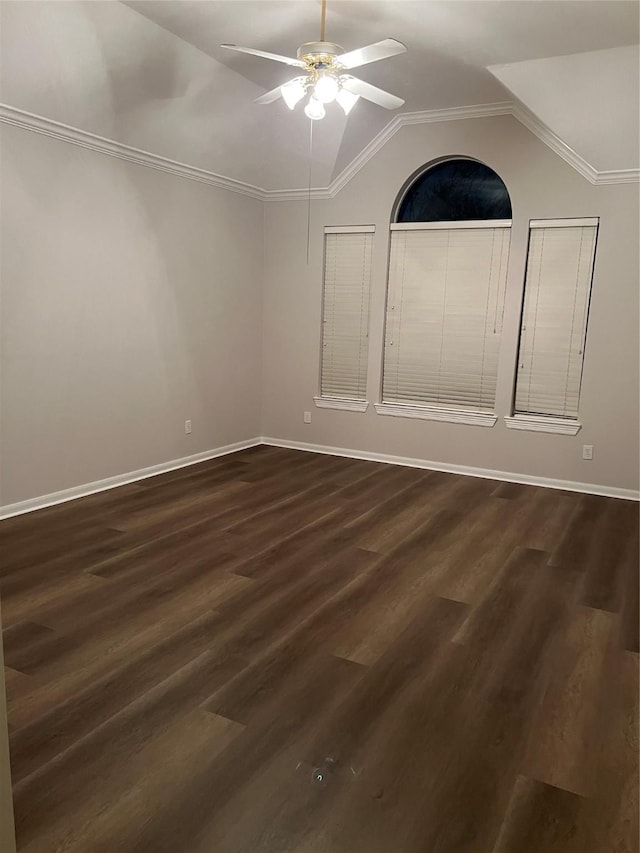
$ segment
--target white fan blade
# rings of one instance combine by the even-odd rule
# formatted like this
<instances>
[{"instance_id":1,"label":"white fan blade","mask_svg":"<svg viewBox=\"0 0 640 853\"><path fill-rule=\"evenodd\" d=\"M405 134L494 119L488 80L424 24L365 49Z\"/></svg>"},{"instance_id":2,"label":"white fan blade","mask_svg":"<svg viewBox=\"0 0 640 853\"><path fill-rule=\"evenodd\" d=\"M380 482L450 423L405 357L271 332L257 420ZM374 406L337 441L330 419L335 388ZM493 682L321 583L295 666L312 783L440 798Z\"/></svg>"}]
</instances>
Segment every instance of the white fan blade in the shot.
<instances>
[{"instance_id":1,"label":"white fan blade","mask_svg":"<svg viewBox=\"0 0 640 853\"><path fill-rule=\"evenodd\" d=\"M254 99L254 102L260 104L267 104L271 103L281 97L281 87L279 86Z\"/></svg>"},{"instance_id":2,"label":"white fan blade","mask_svg":"<svg viewBox=\"0 0 640 853\"><path fill-rule=\"evenodd\" d=\"M360 96L374 103L387 109L396 109L402 106L405 102L400 98L368 83L358 78L350 76L346 76L341 79L342 87L352 93Z\"/></svg>"},{"instance_id":3,"label":"white fan blade","mask_svg":"<svg viewBox=\"0 0 640 853\"><path fill-rule=\"evenodd\" d=\"M281 62L293 66L306 68L306 63L301 60L263 51L231 44L221 44L220 47L231 50Z\"/></svg>"},{"instance_id":4,"label":"white fan blade","mask_svg":"<svg viewBox=\"0 0 640 853\"><path fill-rule=\"evenodd\" d=\"M407 51L407 47L402 43L394 39L386 39L381 41L349 52L336 57L336 61L340 63L345 69L350 69L381 60Z\"/></svg>"}]
</instances>

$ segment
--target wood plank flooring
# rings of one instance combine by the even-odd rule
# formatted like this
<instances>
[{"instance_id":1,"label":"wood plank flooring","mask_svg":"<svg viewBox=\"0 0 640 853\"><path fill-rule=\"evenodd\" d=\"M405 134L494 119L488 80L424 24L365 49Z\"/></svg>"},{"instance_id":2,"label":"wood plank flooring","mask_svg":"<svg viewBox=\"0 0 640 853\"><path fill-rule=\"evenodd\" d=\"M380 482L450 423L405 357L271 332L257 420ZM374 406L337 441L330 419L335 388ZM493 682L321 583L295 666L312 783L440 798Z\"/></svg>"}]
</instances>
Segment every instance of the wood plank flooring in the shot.
<instances>
[{"instance_id":1,"label":"wood plank flooring","mask_svg":"<svg viewBox=\"0 0 640 853\"><path fill-rule=\"evenodd\" d=\"M18 846L25 853L541 853L638 853L638 505L630 502L269 447L259 447L0 523L2 551L1 586L11 751Z\"/></svg>"}]
</instances>

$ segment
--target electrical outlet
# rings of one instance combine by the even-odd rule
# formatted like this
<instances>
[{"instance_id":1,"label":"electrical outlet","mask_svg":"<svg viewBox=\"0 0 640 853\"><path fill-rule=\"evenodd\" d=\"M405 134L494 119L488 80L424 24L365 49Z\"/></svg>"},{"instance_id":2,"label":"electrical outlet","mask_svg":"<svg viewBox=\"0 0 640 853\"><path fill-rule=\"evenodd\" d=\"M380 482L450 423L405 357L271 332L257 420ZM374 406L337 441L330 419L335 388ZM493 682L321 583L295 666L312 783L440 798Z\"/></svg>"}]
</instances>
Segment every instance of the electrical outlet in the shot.
<instances>
[{"instance_id":1,"label":"electrical outlet","mask_svg":"<svg viewBox=\"0 0 640 853\"><path fill-rule=\"evenodd\" d=\"M311 422L311 412L307 411L303 413L303 419L305 424L310 424Z\"/></svg>"},{"instance_id":2,"label":"electrical outlet","mask_svg":"<svg viewBox=\"0 0 640 853\"><path fill-rule=\"evenodd\" d=\"M187 435L191 434L192 430L192 423L190 419L186 419L184 423L184 430Z\"/></svg>"},{"instance_id":3,"label":"electrical outlet","mask_svg":"<svg viewBox=\"0 0 640 853\"><path fill-rule=\"evenodd\" d=\"M593 460L593 445L583 445L582 454L582 458L585 460Z\"/></svg>"}]
</instances>

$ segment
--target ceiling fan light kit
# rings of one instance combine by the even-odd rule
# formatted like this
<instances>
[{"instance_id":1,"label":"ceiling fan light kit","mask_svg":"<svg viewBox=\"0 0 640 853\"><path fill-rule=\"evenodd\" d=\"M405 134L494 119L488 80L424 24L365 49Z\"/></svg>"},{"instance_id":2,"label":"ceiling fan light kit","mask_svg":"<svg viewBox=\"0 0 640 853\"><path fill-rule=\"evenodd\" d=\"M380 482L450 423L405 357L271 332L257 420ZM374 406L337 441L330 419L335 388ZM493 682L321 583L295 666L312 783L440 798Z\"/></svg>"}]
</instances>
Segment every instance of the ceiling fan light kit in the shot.
<instances>
[{"instance_id":1,"label":"ceiling fan light kit","mask_svg":"<svg viewBox=\"0 0 640 853\"><path fill-rule=\"evenodd\" d=\"M280 86L280 92L288 107L293 110L298 102L308 94L309 99L305 107L305 113L311 120L318 120L325 117L327 111L321 106L337 101L347 116L360 96L346 92L343 88L343 77L340 73L341 67L334 58L343 50L336 44L323 42L304 44L297 51L298 58L304 62L308 72L307 77L298 77ZM346 96L338 97L344 92Z\"/></svg>"},{"instance_id":2,"label":"ceiling fan light kit","mask_svg":"<svg viewBox=\"0 0 640 853\"><path fill-rule=\"evenodd\" d=\"M341 88L336 96L336 101L342 108L345 114L348 115L359 99L360 96L349 92L347 89Z\"/></svg>"},{"instance_id":3,"label":"ceiling fan light kit","mask_svg":"<svg viewBox=\"0 0 640 853\"><path fill-rule=\"evenodd\" d=\"M325 105L336 101L347 116L361 97L387 109L396 109L404 104L404 100L346 73L350 69L406 52L406 46L395 39L388 39L345 53L339 45L324 41L324 28L326 12L326 0L322 0L321 41L302 44L299 48L295 58L225 43L220 47L269 59L303 69L303 74L268 92L256 99L257 103L268 104L282 97L291 111L307 94L309 98L303 111L312 120L323 119L326 114Z\"/></svg>"},{"instance_id":4,"label":"ceiling fan light kit","mask_svg":"<svg viewBox=\"0 0 640 853\"><path fill-rule=\"evenodd\" d=\"M312 120L319 120L325 117L326 113L324 106L321 101L316 98L311 96L304 110L305 114Z\"/></svg>"},{"instance_id":5,"label":"ceiling fan light kit","mask_svg":"<svg viewBox=\"0 0 640 853\"><path fill-rule=\"evenodd\" d=\"M289 109L293 110L298 102L306 95L306 88L304 84L304 78L299 77L292 80L280 87L280 90L282 97Z\"/></svg>"},{"instance_id":6,"label":"ceiling fan light kit","mask_svg":"<svg viewBox=\"0 0 640 853\"><path fill-rule=\"evenodd\" d=\"M314 97L325 104L333 102L335 100L340 89L340 85L336 77L329 73L323 73L318 79L313 88Z\"/></svg>"}]
</instances>

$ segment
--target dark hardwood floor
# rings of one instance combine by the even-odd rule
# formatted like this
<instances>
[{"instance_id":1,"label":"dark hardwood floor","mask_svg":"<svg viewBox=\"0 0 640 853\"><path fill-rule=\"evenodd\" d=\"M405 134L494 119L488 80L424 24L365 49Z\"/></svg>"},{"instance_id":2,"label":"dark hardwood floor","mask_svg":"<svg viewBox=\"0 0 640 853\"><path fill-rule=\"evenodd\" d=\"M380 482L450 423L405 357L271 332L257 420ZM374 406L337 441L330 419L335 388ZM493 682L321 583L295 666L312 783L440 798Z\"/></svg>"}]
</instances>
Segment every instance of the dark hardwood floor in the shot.
<instances>
[{"instance_id":1,"label":"dark hardwood floor","mask_svg":"<svg viewBox=\"0 0 640 853\"><path fill-rule=\"evenodd\" d=\"M260 447L3 522L1 585L12 766L19 851L31 853L572 853L638 853L638 505L631 502L268 447Z\"/></svg>"}]
</instances>

